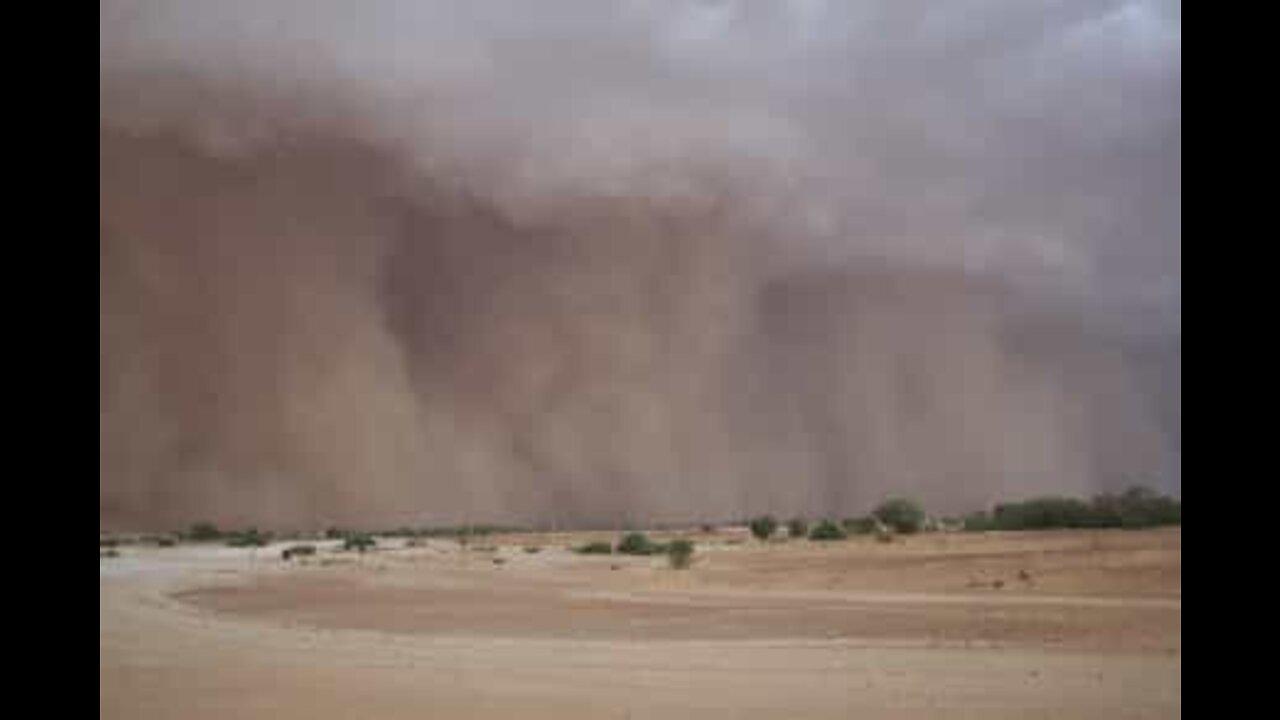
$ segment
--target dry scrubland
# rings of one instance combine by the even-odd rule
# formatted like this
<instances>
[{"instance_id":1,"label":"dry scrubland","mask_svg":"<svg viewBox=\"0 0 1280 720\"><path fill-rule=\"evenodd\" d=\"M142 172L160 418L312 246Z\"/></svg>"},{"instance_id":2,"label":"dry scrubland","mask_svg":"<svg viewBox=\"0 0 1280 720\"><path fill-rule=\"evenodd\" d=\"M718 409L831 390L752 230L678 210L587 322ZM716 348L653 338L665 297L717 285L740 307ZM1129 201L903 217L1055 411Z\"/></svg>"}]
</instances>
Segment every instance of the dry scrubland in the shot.
<instances>
[{"instance_id":1,"label":"dry scrubland","mask_svg":"<svg viewBox=\"0 0 1280 720\"><path fill-rule=\"evenodd\" d=\"M100 561L100 699L103 718L409 718L438 717L603 718L740 717L1158 718L1181 716L1181 529L1096 530L918 535L884 544L866 536L838 542L755 541L744 528L708 533L654 534L654 539L692 538L698 547L690 570L673 570L662 556L579 555L567 549L595 540L617 541L618 533L493 535L462 545L452 539L382 539L371 553L343 552L341 541L317 541L315 555L281 560L285 542L253 549L187 543L172 547L126 545Z\"/></svg>"}]
</instances>

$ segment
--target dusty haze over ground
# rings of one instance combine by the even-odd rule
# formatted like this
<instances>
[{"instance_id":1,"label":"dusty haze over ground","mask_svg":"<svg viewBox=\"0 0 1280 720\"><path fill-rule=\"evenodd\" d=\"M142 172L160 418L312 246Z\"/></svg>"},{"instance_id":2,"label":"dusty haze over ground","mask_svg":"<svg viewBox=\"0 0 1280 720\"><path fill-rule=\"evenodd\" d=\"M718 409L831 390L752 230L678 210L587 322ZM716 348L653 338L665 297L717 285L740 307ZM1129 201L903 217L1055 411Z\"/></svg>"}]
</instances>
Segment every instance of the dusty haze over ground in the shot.
<instances>
[{"instance_id":1,"label":"dusty haze over ground","mask_svg":"<svg viewBox=\"0 0 1280 720\"><path fill-rule=\"evenodd\" d=\"M440 522L607 523L735 517L756 512L849 515L894 492L949 511L1040 492L1088 493L1138 480L1180 495L1180 5L1155 2L562 2L549 3L377 2L102 2L100 30L100 513L103 526L220 523Z\"/></svg>"}]
</instances>

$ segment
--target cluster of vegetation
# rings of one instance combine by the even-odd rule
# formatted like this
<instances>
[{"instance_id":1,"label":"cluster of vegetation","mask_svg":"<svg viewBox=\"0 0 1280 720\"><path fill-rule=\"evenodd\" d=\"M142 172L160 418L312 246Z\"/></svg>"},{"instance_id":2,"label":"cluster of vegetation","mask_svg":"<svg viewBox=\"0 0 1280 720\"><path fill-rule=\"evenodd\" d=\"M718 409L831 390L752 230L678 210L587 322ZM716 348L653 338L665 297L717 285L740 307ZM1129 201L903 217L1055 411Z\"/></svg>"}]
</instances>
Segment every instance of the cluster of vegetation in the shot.
<instances>
[{"instance_id":1,"label":"cluster of vegetation","mask_svg":"<svg viewBox=\"0 0 1280 720\"><path fill-rule=\"evenodd\" d=\"M794 518L788 522L788 537L797 539L804 538L808 535L808 522L802 518Z\"/></svg>"},{"instance_id":2,"label":"cluster of vegetation","mask_svg":"<svg viewBox=\"0 0 1280 720\"><path fill-rule=\"evenodd\" d=\"M694 551L694 543L685 539L677 539L667 544L666 552L670 566L674 569L685 569L691 564Z\"/></svg>"},{"instance_id":3,"label":"cluster of vegetation","mask_svg":"<svg viewBox=\"0 0 1280 720\"><path fill-rule=\"evenodd\" d=\"M491 535L524 532L525 528L513 526L482 524L469 525L413 528L409 527L400 527L380 534L390 537L425 538L451 538L474 537Z\"/></svg>"},{"instance_id":4,"label":"cluster of vegetation","mask_svg":"<svg viewBox=\"0 0 1280 720\"><path fill-rule=\"evenodd\" d=\"M996 504L992 512L975 513L965 518L964 528L969 531L1000 530L1026 530L1068 528L1143 528L1181 524L1181 502L1143 487L1133 487L1120 494L1104 494L1096 496L1090 501L1066 497L1040 497L1021 502Z\"/></svg>"},{"instance_id":5,"label":"cluster of vegetation","mask_svg":"<svg viewBox=\"0 0 1280 720\"><path fill-rule=\"evenodd\" d=\"M114 547L110 547L105 550L100 550L100 559L107 558L114 558L119 557L119 552Z\"/></svg>"},{"instance_id":6,"label":"cluster of vegetation","mask_svg":"<svg viewBox=\"0 0 1280 720\"><path fill-rule=\"evenodd\" d=\"M778 523L776 519L769 515L764 515L753 519L749 521L749 528L752 535L761 540L767 540L774 535L778 527Z\"/></svg>"},{"instance_id":7,"label":"cluster of vegetation","mask_svg":"<svg viewBox=\"0 0 1280 720\"><path fill-rule=\"evenodd\" d=\"M1090 500L1052 496L995 505L991 511L974 513L958 520L931 521L918 503L905 498L890 498L866 516L846 518L842 521L823 520L811 527L802 517L787 522L788 537L817 541L844 540L850 535L872 535L886 543L896 536L961 526L968 531L1067 528L1141 528L1181 524L1181 501L1142 487L1133 487L1121 493L1097 495ZM693 544L685 539L659 544L640 531L625 534L615 546L609 542L595 541L571 549L581 554L667 555L673 567L687 567L693 554ZM211 522L200 522L177 537L194 542L223 541L234 547L259 547L267 544L273 537L254 528L239 532L224 532ZM410 538L455 537L465 543L471 537L526 531L521 527L482 524L446 527L412 528L404 527L384 534ZM330 527L323 536L343 540L343 549L364 552L377 545L372 534ZM747 521L751 534L760 541L776 537L781 525L773 515L762 515ZM296 545L282 551L285 558L315 553L314 545ZM99 538L103 557L112 557L118 539ZM142 539L167 548L178 541L172 536L155 536ZM540 546L524 546L525 553L540 552ZM703 525L702 532L713 532L715 526Z\"/></svg>"},{"instance_id":8,"label":"cluster of vegetation","mask_svg":"<svg viewBox=\"0 0 1280 720\"><path fill-rule=\"evenodd\" d=\"M250 528L241 532L225 535L227 545L231 547L259 547L264 546L269 543L272 537L270 533L262 533L256 528Z\"/></svg>"},{"instance_id":9,"label":"cluster of vegetation","mask_svg":"<svg viewBox=\"0 0 1280 720\"><path fill-rule=\"evenodd\" d=\"M841 522L846 532L851 535L868 535L877 532L882 526L881 522L873 516L867 516L846 518Z\"/></svg>"},{"instance_id":10,"label":"cluster of vegetation","mask_svg":"<svg viewBox=\"0 0 1280 720\"><path fill-rule=\"evenodd\" d=\"M612 554L613 548L610 543L603 541L592 541L574 548L574 552L591 555L596 554Z\"/></svg>"},{"instance_id":11,"label":"cluster of vegetation","mask_svg":"<svg viewBox=\"0 0 1280 720\"><path fill-rule=\"evenodd\" d=\"M666 555L671 566L676 569L686 569L691 563L695 548L694 543L686 539L677 539L667 543L655 542L644 533L632 532L623 536L615 546L605 541L593 541L572 549L579 554L621 554L639 556Z\"/></svg>"},{"instance_id":12,"label":"cluster of vegetation","mask_svg":"<svg viewBox=\"0 0 1280 720\"><path fill-rule=\"evenodd\" d=\"M373 535L360 533L362 534L349 534L344 539L343 546L343 550L348 551L354 550L358 552L363 553L375 547L377 543Z\"/></svg>"},{"instance_id":13,"label":"cluster of vegetation","mask_svg":"<svg viewBox=\"0 0 1280 720\"><path fill-rule=\"evenodd\" d=\"M847 539L848 535L843 526L830 520L822 520L813 527L808 534L808 538L813 541L824 541L843 540Z\"/></svg>"},{"instance_id":14,"label":"cluster of vegetation","mask_svg":"<svg viewBox=\"0 0 1280 720\"><path fill-rule=\"evenodd\" d=\"M664 544L653 542L645 533L633 532L625 535L617 545L616 552L620 554L646 556L666 553L667 548Z\"/></svg>"},{"instance_id":15,"label":"cluster of vegetation","mask_svg":"<svg viewBox=\"0 0 1280 720\"><path fill-rule=\"evenodd\" d=\"M924 527L926 515L921 506L916 502L902 498L893 498L883 503L873 511L872 516L893 531L902 534L913 534L921 531Z\"/></svg>"},{"instance_id":16,"label":"cluster of vegetation","mask_svg":"<svg viewBox=\"0 0 1280 720\"><path fill-rule=\"evenodd\" d=\"M192 525L186 535L186 539L198 542L206 542L217 541L223 538L223 534L217 526L212 523L206 522L200 522Z\"/></svg>"}]
</instances>

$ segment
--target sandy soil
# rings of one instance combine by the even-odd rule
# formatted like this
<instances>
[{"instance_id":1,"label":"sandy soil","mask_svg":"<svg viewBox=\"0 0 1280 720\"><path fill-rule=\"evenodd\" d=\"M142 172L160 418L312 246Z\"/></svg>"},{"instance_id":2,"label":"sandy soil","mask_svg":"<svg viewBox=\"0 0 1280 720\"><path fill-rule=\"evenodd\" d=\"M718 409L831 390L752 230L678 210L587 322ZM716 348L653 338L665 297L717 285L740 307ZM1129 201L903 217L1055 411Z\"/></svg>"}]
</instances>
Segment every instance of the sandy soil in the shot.
<instances>
[{"instance_id":1,"label":"sandy soil","mask_svg":"<svg viewBox=\"0 0 1280 720\"><path fill-rule=\"evenodd\" d=\"M756 543L729 532L697 537L699 551L693 569L673 572L660 558L578 556L564 549L596 534L487 537L465 549L447 539L408 549L393 539L365 557L339 553L329 544L305 563L280 561L279 546L251 551L209 546L122 549L122 557L100 560L100 704L103 718L176 717L366 718L479 717L939 717L1181 717L1181 530L923 536L887 545L864 539L841 543Z\"/></svg>"}]
</instances>

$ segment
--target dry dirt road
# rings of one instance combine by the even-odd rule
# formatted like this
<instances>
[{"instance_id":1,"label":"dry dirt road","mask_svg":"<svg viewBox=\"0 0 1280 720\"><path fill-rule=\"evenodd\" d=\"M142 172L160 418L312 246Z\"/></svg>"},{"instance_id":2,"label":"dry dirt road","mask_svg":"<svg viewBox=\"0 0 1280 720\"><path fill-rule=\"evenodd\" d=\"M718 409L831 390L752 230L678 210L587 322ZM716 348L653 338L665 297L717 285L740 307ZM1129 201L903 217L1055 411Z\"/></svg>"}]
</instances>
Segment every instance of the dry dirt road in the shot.
<instances>
[{"instance_id":1,"label":"dry dirt road","mask_svg":"<svg viewBox=\"0 0 1280 720\"><path fill-rule=\"evenodd\" d=\"M918 536L887 545L864 539L833 543L756 543L727 531L701 536L693 569L674 572L660 558L579 556L564 548L600 534L487 537L464 549L450 539L409 548L392 539L364 557L340 552L329 543L305 563L281 561L279 545L252 551L211 546L129 547L100 563L100 715L104 718L573 718L1002 718L1164 718L1181 716L1181 532L1174 530Z\"/></svg>"}]
</instances>

